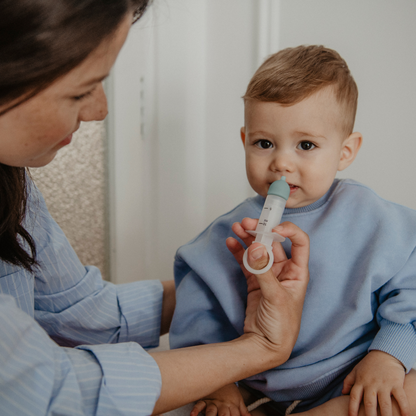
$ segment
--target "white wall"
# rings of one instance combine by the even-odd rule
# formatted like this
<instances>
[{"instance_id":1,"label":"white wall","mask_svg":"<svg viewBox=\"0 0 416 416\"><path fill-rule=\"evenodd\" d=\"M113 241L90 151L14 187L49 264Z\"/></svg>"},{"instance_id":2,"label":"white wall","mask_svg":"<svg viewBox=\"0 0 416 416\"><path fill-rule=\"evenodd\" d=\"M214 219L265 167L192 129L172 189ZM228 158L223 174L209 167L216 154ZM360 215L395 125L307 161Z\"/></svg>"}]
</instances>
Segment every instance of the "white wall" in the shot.
<instances>
[{"instance_id":1,"label":"white wall","mask_svg":"<svg viewBox=\"0 0 416 416\"><path fill-rule=\"evenodd\" d=\"M242 94L255 67L257 5L250 0L206 1L174 0L156 1L150 14L133 29L117 63L109 86L111 103L109 126L110 145L112 149L110 186L112 190L112 281L123 282L146 278L169 279L173 277L172 269L174 256L177 248L191 239L218 216L232 208L251 193L245 176L243 148L238 134L243 122ZM140 53L141 62L136 61Z\"/></svg>"},{"instance_id":2,"label":"white wall","mask_svg":"<svg viewBox=\"0 0 416 416\"><path fill-rule=\"evenodd\" d=\"M168 279L172 277L173 256L178 246L192 238L215 218L233 207L251 193L245 175L243 150L239 137L239 129L243 122L243 109L241 97L254 70L264 56L282 47L319 43L337 49L347 61L360 89L359 109L356 126L364 135L364 145L357 160L341 175L354 178L369 185L386 198L416 208L416 194L413 189L416 120L415 75L416 63L415 33L416 3L412 0L312 0L155 0L151 13L134 28L116 66L110 85L112 109L109 122L112 204L112 280L118 282L149 278Z\"/></svg>"},{"instance_id":3,"label":"white wall","mask_svg":"<svg viewBox=\"0 0 416 416\"><path fill-rule=\"evenodd\" d=\"M370 186L383 197L416 209L416 191L414 185L416 178L416 79L416 2L412 0L312 0L283 0L281 4L280 48L302 44L321 44L337 50L346 61L357 83L359 91L359 103L355 129L364 135L363 145L355 162L338 176L354 178Z\"/></svg>"}]
</instances>

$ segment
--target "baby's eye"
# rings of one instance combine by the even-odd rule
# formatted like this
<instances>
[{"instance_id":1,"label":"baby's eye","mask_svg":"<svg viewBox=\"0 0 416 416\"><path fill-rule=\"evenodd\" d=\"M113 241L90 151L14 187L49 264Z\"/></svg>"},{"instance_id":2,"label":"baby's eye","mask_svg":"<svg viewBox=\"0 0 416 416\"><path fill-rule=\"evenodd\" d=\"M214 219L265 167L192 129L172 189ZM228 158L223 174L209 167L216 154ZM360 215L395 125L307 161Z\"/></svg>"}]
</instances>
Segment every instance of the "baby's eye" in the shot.
<instances>
[{"instance_id":1,"label":"baby's eye","mask_svg":"<svg viewBox=\"0 0 416 416\"><path fill-rule=\"evenodd\" d=\"M258 147L262 149L268 149L272 147L273 147L273 145L270 141L263 139L259 140L254 144Z\"/></svg>"},{"instance_id":2,"label":"baby's eye","mask_svg":"<svg viewBox=\"0 0 416 416\"><path fill-rule=\"evenodd\" d=\"M299 143L298 148L302 150L310 150L316 147L312 142L308 141L301 141L303 142Z\"/></svg>"}]
</instances>

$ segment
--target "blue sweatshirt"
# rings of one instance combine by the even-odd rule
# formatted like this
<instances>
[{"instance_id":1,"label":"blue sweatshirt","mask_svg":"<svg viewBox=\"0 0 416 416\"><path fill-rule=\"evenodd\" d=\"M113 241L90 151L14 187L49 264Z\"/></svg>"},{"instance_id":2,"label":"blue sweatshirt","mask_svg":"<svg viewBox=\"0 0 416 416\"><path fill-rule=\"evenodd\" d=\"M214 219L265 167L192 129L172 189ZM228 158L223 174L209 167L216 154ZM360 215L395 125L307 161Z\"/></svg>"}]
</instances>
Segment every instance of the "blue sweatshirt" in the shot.
<instances>
[{"instance_id":1,"label":"blue sweatshirt","mask_svg":"<svg viewBox=\"0 0 416 416\"><path fill-rule=\"evenodd\" d=\"M245 380L247 385L262 392L276 402L283 401L313 399L326 393L337 379L343 378L368 351L374 349L386 352L400 360L408 372L416 361L416 211L383 199L366 186L351 180L336 179L327 194L313 204L301 208L285 209L282 221L292 221L310 236L310 282L308 286L299 336L289 360L283 365ZM231 340L243 334L247 289L245 278L239 266L225 244L226 238L233 235L230 225L246 217L259 218L265 199L259 195L248 199L231 211L217 219L197 237L177 251L175 262L175 280L177 288L177 304L170 332L171 347L176 348ZM287 238L282 246L290 257L291 244Z\"/></svg>"}]
</instances>

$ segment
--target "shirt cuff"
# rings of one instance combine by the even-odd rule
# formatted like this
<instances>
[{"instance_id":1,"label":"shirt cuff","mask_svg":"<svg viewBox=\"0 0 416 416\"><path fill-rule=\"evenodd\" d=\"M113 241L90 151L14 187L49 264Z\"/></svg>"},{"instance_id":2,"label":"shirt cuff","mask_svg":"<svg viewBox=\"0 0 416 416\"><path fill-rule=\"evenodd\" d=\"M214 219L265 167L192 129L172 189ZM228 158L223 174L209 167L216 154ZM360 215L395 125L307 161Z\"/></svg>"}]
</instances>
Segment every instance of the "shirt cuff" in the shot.
<instances>
[{"instance_id":1,"label":"shirt cuff","mask_svg":"<svg viewBox=\"0 0 416 416\"><path fill-rule=\"evenodd\" d=\"M161 373L154 359L135 342L109 345L79 346L72 350L66 349L67 354L77 372L78 380L85 404L88 405L88 396L98 397L98 401L94 401L97 415L112 415L119 414L145 416L152 414L156 402L160 396L161 386ZM90 354L90 359L81 355L79 350Z\"/></svg>"},{"instance_id":2,"label":"shirt cuff","mask_svg":"<svg viewBox=\"0 0 416 416\"><path fill-rule=\"evenodd\" d=\"M157 347L159 344L162 310L163 298L163 284L158 280L149 280L117 285L117 294L120 308L122 315L122 323L118 342L124 342L131 341L138 342L142 347L149 348Z\"/></svg>"},{"instance_id":3,"label":"shirt cuff","mask_svg":"<svg viewBox=\"0 0 416 416\"><path fill-rule=\"evenodd\" d=\"M416 329L412 323L404 324L400 324L385 320L381 321L381 327L369 348L369 351L374 350L379 350L388 353L400 361L406 369L406 373L408 373L416 363Z\"/></svg>"}]
</instances>

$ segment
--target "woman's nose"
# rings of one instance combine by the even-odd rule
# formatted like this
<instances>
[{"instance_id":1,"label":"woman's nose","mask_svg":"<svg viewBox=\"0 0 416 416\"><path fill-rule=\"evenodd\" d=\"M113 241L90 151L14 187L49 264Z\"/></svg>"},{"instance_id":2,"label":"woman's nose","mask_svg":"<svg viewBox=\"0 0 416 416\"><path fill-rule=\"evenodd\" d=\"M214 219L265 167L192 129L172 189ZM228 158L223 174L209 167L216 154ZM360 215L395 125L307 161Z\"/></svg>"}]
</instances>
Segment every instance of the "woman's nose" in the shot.
<instances>
[{"instance_id":1,"label":"woman's nose","mask_svg":"<svg viewBox=\"0 0 416 416\"><path fill-rule=\"evenodd\" d=\"M287 151L278 151L275 155L271 164L271 170L275 172L293 172L295 167L293 156Z\"/></svg>"},{"instance_id":2,"label":"woman's nose","mask_svg":"<svg viewBox=\"0 0 416 416\"><path fill-rule=\"evenodd\" d=\"M104 84L100 83L93 92L93 96L81 110L79 117L81 121L100 121L105 119L108 113L107 99L104 90L103 85Z\"/></svg>"}]
</instances>

